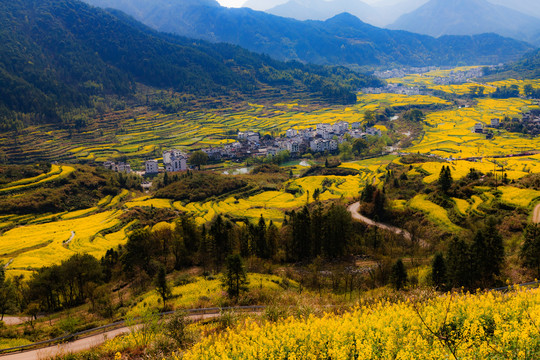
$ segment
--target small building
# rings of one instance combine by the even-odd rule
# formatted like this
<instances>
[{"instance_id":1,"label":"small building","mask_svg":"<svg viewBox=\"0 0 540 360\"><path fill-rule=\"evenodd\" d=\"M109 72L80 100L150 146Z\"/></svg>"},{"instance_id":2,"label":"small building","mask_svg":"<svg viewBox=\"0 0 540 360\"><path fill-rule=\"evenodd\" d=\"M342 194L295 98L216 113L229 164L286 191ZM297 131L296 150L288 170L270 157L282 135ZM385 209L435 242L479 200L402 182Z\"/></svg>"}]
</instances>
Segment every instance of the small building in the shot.
<instances>
[{"instance_id":1,"label":"small building","mask_svg":"<svg viewBox=\"0 0 540 360\"><path fill-rule=\"evenodd\" d=\"M295 129L291 128L291 129L286 130L286 137L290 138L294 137L298 135L298 131Z\"/></svg>"},{"instance_id":2,"label":"small building","mask_svg":"<svg viewBox=\"0 0 540 360\"><path fill-rule=\"evenodd\" d=\"M336 122L332 127L333 132L340 134L346 133L348 131L349 127L349 123L344 121L339 121L341 122Z\"/></svg>"},{"instance_id":3,"label":"small building","mask_svg":"<svg viewBox=\"0 0 540 360\"><path fill-rule=\"evenodd\" d=\"M128 164L121 162L114 164L113 170L117 172L131 173L131 166Z\"/></svg>"},{"instance_id":4,"label":"small building","mask_svg":"<svg viewBox=\"0 0 540 360\"><path fill-rule=\"evenodd\" d=\"M497 118L492 118L490 124L491 127L498 128L500 125L500 120Z\"/></svg>"},{"instance_id":5,"label":"small building","mask_svg":"<svg viewBox=\"0 0 540 360\"><path fill-rule=\"evenodd\" d=\"M299 151L299 143L292 141L286 143L286 149L291 153L298 153Z\"/></svg>"},{"instance_id":6,"label":"small building","mask_svg":"<svg viewBox=\"0 0 540 360\"><path fill-rule=\"evenodd\" d=\"M366 131L367 135L381 137L382 135L382 131L379 129L374 127L370 127L366 129Z\"/></svg>"},{"instance_id":7,"label":"small building","mask_svg":"<svg viewBox=\"0 0 540 360\"><path fill-rule=\"evenodd\" d=\"M163 161L165 168L166 172L187 171L187 156L179 150L173 149L172 150L164 151L163 154Z\"/></svg>"},{"instance_id":8,"label":"small building","mask_svg":"<svg viewBox=\"0 0 540 360\"><path fill-rule=\"evenodd\" d=\"M334 151L338 150L338 141L334 140L329 140L327 145L327 149L330 151Z\"/></svg>"},{"instance_id":9,"label":"small building","mask_svg":"<svg viewBox=\"0 0 540 360\"><path fill-rule=\"evenodd\" d=\"M154 175L158 173L159 172L158 161L156 160L147 160L145 163L145 174L148 175Z\"/></svg>"},{"instance_id":10,"label":"small building","mask_svg":"<svg viewBox=\"0 0 540 360\"><path fill-rule=\"evenodd\" d=\"M115 163L111 161L105 161L103 164L103 165L106 169L113 170L114 170Z\"/></svg>"},{"instance_id":11,"label":"small building","mask_svg":"<svg viewBox=\"0 0 540 360\"><path fill-rule=\"evenodd\" d=\"M481 123L476 123L473 128L473 133L483 134L484 129L484 125Z\"/></svg>"},{"instance_id":12,"label":"small building","mask_svg":"<svg viewBox=\"0 0 540 360\"><path fill-rule=\"evenodd\" d=\"M351 128L354 129L361 129L362 127L362 123L360 122L354 122L351 124Z\"/></svg>"},{"instance_id":13,"label":"small building","mask_svg":"<svg viewBox=\"0 0 540 360\"><path fill-rule=\"evenodd\" d=\"M238 132L238 140L242 141L255 142L259 142L260 138L259 134L251 131L247 131L249 132Z\"/></svg>"}]
</instances>

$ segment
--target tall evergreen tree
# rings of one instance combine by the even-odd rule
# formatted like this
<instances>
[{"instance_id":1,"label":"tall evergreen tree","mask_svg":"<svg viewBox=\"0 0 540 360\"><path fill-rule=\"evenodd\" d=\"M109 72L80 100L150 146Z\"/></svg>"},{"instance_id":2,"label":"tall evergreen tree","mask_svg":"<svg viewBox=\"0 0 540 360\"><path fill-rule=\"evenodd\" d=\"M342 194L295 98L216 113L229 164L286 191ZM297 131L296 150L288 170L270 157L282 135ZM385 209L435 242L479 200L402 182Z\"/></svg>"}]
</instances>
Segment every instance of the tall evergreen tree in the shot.
<instances>
[{"instance_id":1,"label":"tall evergreen tree","mask_svg":"<svg viewBox=\"0 0 540 360\"><path fill-rule=\"evenodd\" d=\"M438 182L441 189L443 193L447 194L451 187L453 182L451 171L449 167L450 166L445 166L443 165L440 173Z\"/></svg>"},{"instance_id":2,"label":"tall evergreen tree","mask_svg":"<svg viewBox=\"0 0 540 360\"><path fill-rule=\"evenodd\" d=\"M164 266L161 266L158 271L155 281L155 285L156 289L162 300L164 308L165 306L166 300L168 300L172 295L172 293L166 279L166 270Z\"/></svg>"},{"instance_id":3,"label":"tall evergreen tree","mask_svg":"<svg viewBox=\"0 0 540 360\"><path fill-rule=\"evenodd\" d=\"M261 213L259 220L256 231L256 236L255 240L256 244L256 255L260 258L267 259L268 257L267 239L266 235L267 229L265 220Z\"/></svg>"},{"instance_id":4,"label":"tall evergreen tree","mask_svg":"<svg viewBox=\"0 0 540 360\"><path fill-rule=\"evenodd\" d=\"M400 290L403 289L406 284L408 280L407 272L403 263L401 259L398 259L394 265L393 265L391 270L390 281L392 285L396 290Z\"/></svg>"},{"instance_id":5,"label":"tall evergreen tree","mask_svg":"<svg viewBox=\"0 0 540 360\"><path fill-rule=\"evenodd\" d=\"M486 228L477 231L474 238L472 248L472 257L471 262L473 266L472 274L477 286L486 287L494 285L496 277L500 275L504 262L504 251L503 240L496 227L496 223L495 219L490 217L487 221Z\"/></svg>"},{"instance_id":6,"label":"tall evergreen tree","mask_svg":"<svg viewBox=\"0 0 540 360\"><path fill-rule=\"evenodd\" d=\"M292 243L293 256L295 260L300 260L309 259L311 256L311 241L312 237L311 230L311 215L309 210L307 206L304 206L302 210L294 214L294 218L292 224L292 229L293 245Z\"/></svg>"},{"instance_id":7,"label":"tall evergreen tree","mask_svg":"<svg viewBox=\"0 0 540 360\"><path fill-rule=\"evenodd\" d=\"M277 252L278 245L279 239L279 230L272 220L271 220L267 229L266 234L266 239L268 254L269 258L274 258Z\"/></svg>"},{"instance_id":8,"label":"tall evergreen tree","mask_svg":"<svg viewBox=\"0 0 540 360\"><path fill-rule=\"evenodd\" d=\"M323 236L324 236L323 245L324 254L331 258L342 256L344 253L351 230L352 222L351 215L344 206L333 204L327 212L325 218Z\"/></svg>"},{"instance_id":9,"label":"tall evergreen tree","mask_svg":"<svg viewBox=\"0 0 540 360\"><path fill-rule=\"evenodd\" d=\"M443 290L446 285L446 266L444 258L441 253L437 253L434 258L432 265L432 281L434 286L439 290Z\"/></svg>"},{"instance_id":10,"label":"tall evergreen tree","mask_svg":"<svg viewBox=\"0 0 540 360\"><path fill-rule=\"evenodd\" d=\"M520 258L522 259L524 266L525 266L535 271L536 276L540 278L540 225L536 224L528 224L524 230L524 241L520 253Z\"/></svg>"},{"instance_id":11,"label":"tall evergreen tree","mask_svg":"<svg viewBox=\"0 0 540 360\"><path fill-rule=\"evenodd\" d=\"M455 288L463 286L468 288L471 284L471 262L470 249L467 243L460 238L454 237L451 241L448 247L446 258L447 278L449 286Z\"/></svg>"},{"instance_id":12,"label":"tall evergreen tree","mask_svg":"<svg viewBox=\"0 0 540 360\"><path fill-rule=\"evenodd\" d=\"M226 270L222 278L222 285L225 289L227 293L230 298L238 298L241 293L247 290L248 282L246 271L243 262L242 258L237 254L229 255L226 260Z\"/></svg>"}]
</instances>

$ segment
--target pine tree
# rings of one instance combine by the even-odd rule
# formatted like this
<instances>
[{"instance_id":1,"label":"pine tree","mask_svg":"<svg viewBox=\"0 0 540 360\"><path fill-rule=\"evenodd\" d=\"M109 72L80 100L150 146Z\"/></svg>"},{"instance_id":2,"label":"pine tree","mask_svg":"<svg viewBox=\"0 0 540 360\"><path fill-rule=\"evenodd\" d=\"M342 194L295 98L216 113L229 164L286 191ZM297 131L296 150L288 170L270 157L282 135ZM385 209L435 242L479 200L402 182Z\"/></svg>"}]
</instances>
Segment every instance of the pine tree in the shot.
<instances>
[{"instance_id":1,"label":"pine tree","mask_svg":"<svg viewBox=\"0 0 540 360\"><path fill-rule=\"evenodd\" d=\"M433 284L438 290L442 290L445 288L446 280L446 266L444 258L441 253L437 253L434 258L432 265L432 280Z\"/></svg>"},{"instance_id":2,"label":"pine tree","mask_svg":"<svg viewBox=\"0 0 540 360\"><path fill-rule=\"evenodd\" d=\"M471 270L472 272L470 250L466 242L456 237L451 240L451 241L448 247L446 258L447 277L448 285L451 287L455 288L463 286L465 287L469 287L471 283Z\"/></svg>"},{"instance_id":3,"label":"pine tree","mask_svg":"<svg viewBox=\"0 0 540 360\"><path fill-rule=\"evenodd\" d=\"M229 255L226 260L226 271L223 275L222 280L222 285L225 289L227 293L230 298L238 298L241 293L247 290L248 282L245 268L243 262L242 258L237 254Z\"/></svg>"},{"instance_id":4,"label":"pine tree","mask_svg":"<svg viewBox=\"0 0 540 360\"><path fill-rule=\"evenodd\" d=\"M267 229L266 234L266 240L268 253L268 257L270 258L274 258L277 252L278 245L279 239L279 230L272 220L271 220Z\"/></svg>"},{"instance_id":5,"label":"pine tree","mask_svg":"<svg viewBox=\"0 0 540 360\"><path fill-rule=\"evenodd\" d=\"M404 265L401 259L398 259L394 265L392 266L390 280L392 285L395 289L399 291L400 290L405 286L408 280L408 278L406 270Z\"/></svg>"},{"instance_id":6,"label":"pine tree","mask_svg":"<svg viewBox=\"0 0 540 360\"><path fill-rule=\"evenodd\" d=\"M522 259L524 266L525 266L535 271L537 277L540 277L540 225L536 224L530 224L525 227L524 233L524 241L520 253L520 258Z\"/></svg>"},{"instance_id":7,"label":"pine tree","mask_svg":"<svg viewBox=\"0 0 540 360\"><path fill-rule=\"evenodd\" d=\"M165 307L165 303L172 295L172 293L166 279L166 270L164 266L161 266L157 274L155 281L156 290L159 294L161 296L164 307Z\"/></svg>"},{"instance_id":8,"label":"pine tree","mask_svg":"<svg viewBox=\"0 0 540 360\"><path fill-rule=\"evenodd\" d=\"M450 189L452 185L453 181L451 173L449 166L445 166L443 165L440 173L438 182L440 187L443 192L443 193L447 194Z\"/></svg>"},{"instance_id":9,"label":"pine tree","mask_svg":"<svg viewBox=\"0 0 540 360\"><path fill-rule=\"evenodd\" d=\"M256 232L256 255L261 258L268 259L268 254L266 234L266 223L264 218L261 213L259 220Z\"/></svg>"}]
</instances>

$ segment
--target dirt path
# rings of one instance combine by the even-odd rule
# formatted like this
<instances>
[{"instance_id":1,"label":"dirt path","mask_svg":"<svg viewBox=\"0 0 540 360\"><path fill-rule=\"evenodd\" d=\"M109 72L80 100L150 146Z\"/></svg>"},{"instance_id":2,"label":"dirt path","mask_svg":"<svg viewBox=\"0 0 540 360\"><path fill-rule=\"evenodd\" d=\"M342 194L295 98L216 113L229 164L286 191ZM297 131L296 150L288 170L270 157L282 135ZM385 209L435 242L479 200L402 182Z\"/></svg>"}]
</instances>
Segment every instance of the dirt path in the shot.
<instances>
[{"instance_id":1,"label":"dirt path","mask_svg":"<svg viewBox=\"0 0 540 360\"><path fill-rule=\"evenodd\" d=\"M540 223L540 204L538 204L535 208L533 214L533 223Z\"/></svg>"},{"instance_id":2,"label":"dirt path","mask_svg":"<svg viewBox=\"0 0 540 360\"><path fill-rule=\"evenodd\" d=\"M412 235L406 230L390 225L382 223L377 222L364 216L359 213L360 206L360 202L356 202L348 206L347 210L350 212L353 219L363 222L371 226L375 226L381 229L394 233L398 235L402 235L407 240L411 241ZM419 245L425 248L429 247L429 244L423 240L419 239Z\"/></svg>"},{"instance_id":3,"label":"dirt path","mask_svg":"<svg viewBox=\"0 0 540 360\"><path fill-rule=\"evenodd\" d=\"M4 316L2 322L3 320L4 324L9 326L12 325L16 325L21 324L28 321L31 318L27 317L8 316Z\"/></svg>"},{"instance_id":4,"label":"dirt path","mask_svg":"<svg viewBox=\"0 0 540 360\"><path fill-rule=\"evenodd\" d=\"M40 349L5 355L0 355L0 360L42 360L51 358L60 355L84 351L100 345L106 341L120 335L131 332L131 328L127 327L122 327L111 331L83 338L78 340ZM200 321L206 319L214 318L220 316L219 312L212 314L201 314L186 316L192 321Z\"/></svg>"}]
</instances>

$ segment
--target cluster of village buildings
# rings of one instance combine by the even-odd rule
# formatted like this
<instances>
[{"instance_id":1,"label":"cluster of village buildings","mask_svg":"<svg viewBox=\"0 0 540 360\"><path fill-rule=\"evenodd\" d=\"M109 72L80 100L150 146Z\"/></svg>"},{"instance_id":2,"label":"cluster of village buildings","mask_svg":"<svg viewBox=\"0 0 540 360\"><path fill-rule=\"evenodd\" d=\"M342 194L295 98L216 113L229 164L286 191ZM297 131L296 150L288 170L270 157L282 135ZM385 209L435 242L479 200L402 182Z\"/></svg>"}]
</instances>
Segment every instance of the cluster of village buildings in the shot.
<instances>
[{"instance_id":1,"label":"cluster of village buildings","mask_svg":"<svg viewBox=\"0 0 540 360\"><path fill-rule=\"evenodd\" d=\"M284 137L275 138L267 137L261 137L259 133L250 131L246 132L239 132L237 136L237 141L226 145L222 147L214 147L202 149L213 160L219 160L224 158L237 159L272 155L276 155L283 151L288 151L293 157L308 152L333 152L338 150L338 145L346 141L346 137L357 138L367 138L367 136L382 136L382 132L378 129L374 127L369 127L364 130L363 125L359 122L350 123L342 121L334 124L319 124L314 128L309 128L299 129L291 128L286 131Z\"/></svg>"},{"instance_id":2,"label":"cluster of village buildings","mask_svg":"<svg viewBox=\"0 0 540 360\"><path fill-rule=\"evenodd\" d=\"M284 151L288 151L293 156L298 156L307 152L334 152L338 150L338 145L344 142L349 137L355 139L371 136L382 137L382 131L374 127L364 128L360 122L349 123L342 121L334 124L317 124L315 128L309 128L299 129L291 128L286 131L283 137L274 138L267 136L261 137L259 133L251 131L238 132L237 140L222 147L213 147L202 149L208 156L210 160L217 161L224 159L243 159L251 157L257 157L274 156ZM187 161L189 156L179 150L174 149L163 152L163 169L168 172L184 171L188 169ZM122 172L131 172L130 165L121 162L115 163L107 160L103 165L113 171ZM160 168L158 160L146 160L145 165L145 175L153 175L159 173Z\"/></svg>"}]
</instances>

